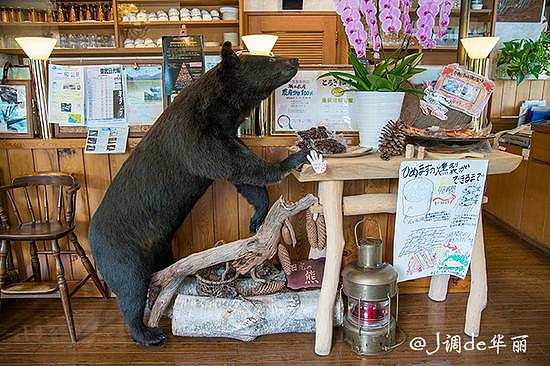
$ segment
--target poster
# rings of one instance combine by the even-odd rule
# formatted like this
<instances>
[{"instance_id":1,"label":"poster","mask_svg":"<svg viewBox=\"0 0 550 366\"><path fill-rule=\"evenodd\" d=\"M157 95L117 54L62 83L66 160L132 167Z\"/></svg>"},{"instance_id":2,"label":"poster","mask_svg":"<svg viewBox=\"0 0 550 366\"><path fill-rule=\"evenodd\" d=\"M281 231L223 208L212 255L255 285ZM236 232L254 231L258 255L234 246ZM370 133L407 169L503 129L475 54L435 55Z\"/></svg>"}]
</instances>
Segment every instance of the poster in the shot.
<instances>
[{"instance_id":1,"label":"poster","mask_svg":"<svg viewBox=\"0 0 550 366\"><path fill-rule=\"evenodd\" d=\"M197 78L205 73L205 68L203 38L200 34L191 36L163 36L162 41L164 72L164 84L165 94L169 103L174 99L181 90L188 86Z\"/></svg>"},{"instance_id":2,"label":"poster","mask_svg":"<svg viewBox=\"0 0 550 366\"><path fill-rule=\"evenodd\" d=\"M149 66L124 66L125 104L127 116L128 125L152 125L163 111L162 84L162 65L151 65Z\"/></svg>"},{"instance_id":3,"label":"poster","mask_svg":"<svg viewBox=\"0 0 550 366\"><path fill-rule=\"evenodd\" d=\"M81 126L85 124L84 111L84 68L80 66L70 66L50 64L48 71L48 119L50 123L57 123L63 126Z\"/></svg>"},{"instance_id":4,"label":"poster","mask_svg":"<svg viewBox=\"0 0 550 366\"><path fill-rule=\"evenodd\" d=\"M328 71L300 70L291 81L275 90L275 116L274 125L272 129L275 133L305 130L320 125L326 126L329 130L342 131L348 131L353 130L350 114L350 104L354 102L352 96L344 93L344 89L348 87L346 84L331 77L317 78Z\"/></svg>"},{"instance_id":5,"label":"poster","mask_svg":"<svg viewBox=\"0 0 550 366\"><path fill-rule=\"evenodd\" d=\"M90 154L109 154L124 153L126 149L129 128L126 126L112 126L110 127L90 127L88 130L85 149L85 153Z\"/></svg>"},{"instance_id":6,"label":"poster","mask_svg":"<svg viewBox=\"0 0 550 366\"><path fill-rule=\"evenodd\" d=\"M4 84L0 85L0 134L30 134L32 138L31 113L30 115L31 107L29 104L31 91L25 84L16 84L13 82L10 84Z\"/></svg>"},{"instance_id":7,"label":"poster","mask_svg":"<svg viewBox=\"0 0 550 366\"><path fill-rule=\"evenodd\" d=\"M447 106L473 117L479 117L487 104L488 100L494 89L495 85L493 81L481 75L466 69L457 64L451 64L444 67L434 88L435 92L442 96L441 100Z\"/></svg>"},{"instance_id":8,"label":"poster","mask_svg":"<svg viewBox=\"0 0 550 366\"><path fill-rule=\"evenodd\" d=\"M86 123L91 126L99 126L97 125L109 126L117 124L126 124L126 119L123 90L123 86L122 65L101 65L97 66L89 66L85 67L85 103L86 107L85 111L86 119Z\"/></svg>"},{"instance_id":9,"label":"poster","mask_svg":"<svg viewBox=\"0 0 550 366\"><path fill-rule=\"evenodd\" d=\"M394 245L394 254L393 263L398 273L398 282L424 277L442 274L450 274L463 279L466 275L469 265L479 217L488 165L488 160L438 160L434 161L403 161L400 167Z\"/></svg>"}]
</instances>

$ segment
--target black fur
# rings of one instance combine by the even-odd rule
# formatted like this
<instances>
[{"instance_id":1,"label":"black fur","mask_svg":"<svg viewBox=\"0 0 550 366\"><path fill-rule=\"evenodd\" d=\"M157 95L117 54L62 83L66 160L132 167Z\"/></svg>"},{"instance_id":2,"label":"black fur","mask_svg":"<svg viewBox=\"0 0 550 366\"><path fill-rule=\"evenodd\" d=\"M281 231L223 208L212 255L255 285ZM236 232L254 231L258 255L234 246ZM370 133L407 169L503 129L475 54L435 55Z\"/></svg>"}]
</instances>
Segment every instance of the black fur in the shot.
<instances>
[{"instance_id":1,"label":"black fur","mask_svg":"<svg viewBox=\"0 0 550 366\"><path fill-rule=\"evenodd\" d=\"M237 128L249 112L276 88L290 80L297 73L298 59L244 55L238 56L232 51L230 43L226 42L222 49L222 62L180 93L159 118L146 136L130 155L113 181L90 223L89 240L97 266L110 288L116 293L121 310L136 342L146 345L161 344L167 337L161 330L145 327L143 320L144 308L151 274L172 264L171 241L174 234L197 201L215 180L225 180L234 183L238 190L256 209L250 224L251 231L255 231L265 218L268 208L268 198L265 185L279 181L292 169L306 161L307 151L296 152L280 163L269 163L254 155L236 136Z\"/></svg>"}]
</instances>

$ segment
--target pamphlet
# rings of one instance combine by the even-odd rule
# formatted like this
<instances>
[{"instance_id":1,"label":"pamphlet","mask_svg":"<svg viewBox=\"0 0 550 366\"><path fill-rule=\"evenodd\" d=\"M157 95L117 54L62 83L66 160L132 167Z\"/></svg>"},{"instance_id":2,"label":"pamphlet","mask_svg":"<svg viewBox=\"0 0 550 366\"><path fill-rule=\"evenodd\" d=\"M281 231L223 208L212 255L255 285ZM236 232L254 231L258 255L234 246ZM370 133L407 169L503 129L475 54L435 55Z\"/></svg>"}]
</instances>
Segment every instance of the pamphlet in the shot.
<instances>
[{"instance_id":1,"label":"pamphlet","mask_svg":"<svg viewBox=\"0 0 550 366\"><path fill-rule=\"evenodd\" d=\"M85 97L86 113L86 123L90 126L108 126L126 124L126 119L123 90L122 65L100 65L98 66L89 66L85 67L86 79Z\"/></svg>"},{"instance_id":2,"label":"pamphlet","mask_svg":"<svg viewBox=\"0 0 550 366\"><path fill-rule=\"evenodd\" d=\"M352 95L344 93L345 84L332 77L318 78L327 71L300 70L291 81L275 90L275 119L273 129L275 133L305 130L320 125L326 126L328 130L347 131L353 130L350 114L350 104L354 102Z\"/></svg>"},{"instance_id":3,"label":"pamphlet","mask_svg":"<svg viewBox=\"0 0 550 366\"><path fill-rule=\"evenodd\" d=\"M162 65L140 66L137 67L131 66L124 66L125 104L127 115L127 120L129 125L152 125L163 112L162 83Z\"/></svg>"},{"instance_id":4,"label":"pamphlet","mask_svg":"<svg viewBox=\"0 0 550 366\"><path fill-rule=\"evenodd\" d=\"M476 234L488 164L488 160L437 160L433 161L405 161L400 164L395 230L393 263L398 273L398 282L424 277L442 274L450 274L464 279L470 263L472 250Z\"/></svg>"},{"instance_id":5,"label":"pamphlet","mask_svg":"<svg viewBox=\"0 0 550 366\"><path fill-rule=\"evenodd\" d=\"M70 66L50 64L48 76L49 83L48 94L48 121L51 123L57 123L63 126L80 126L85 124L84 111L84 68L80 66Z\"/></svg>"},{"instance_id":6,"label":"pamphlet","mask_svg":"<svg viewBox=\"0 0 550 366\"><path fill-rule=\"evenodd\" d=\"M126 126L112 126L110 127L90 127L88 130L85 149L85 153L90 154L111 154L124 153L126 149L129 128Z\"/></svg>"},{"instance_id":7,"label":"pamphlet","mask_svg":"<svg viewBox=\"0 0 550 366\"><path fill-rule=\"evenodd\" d=\"M162 40L164 71L164 84L165 94L169 103L178 95L180 91L191 84L191 83L205 72L205 59L203 41L203 35L194 35L192 36L163 36Z\"/></svg>"}]
</instances>

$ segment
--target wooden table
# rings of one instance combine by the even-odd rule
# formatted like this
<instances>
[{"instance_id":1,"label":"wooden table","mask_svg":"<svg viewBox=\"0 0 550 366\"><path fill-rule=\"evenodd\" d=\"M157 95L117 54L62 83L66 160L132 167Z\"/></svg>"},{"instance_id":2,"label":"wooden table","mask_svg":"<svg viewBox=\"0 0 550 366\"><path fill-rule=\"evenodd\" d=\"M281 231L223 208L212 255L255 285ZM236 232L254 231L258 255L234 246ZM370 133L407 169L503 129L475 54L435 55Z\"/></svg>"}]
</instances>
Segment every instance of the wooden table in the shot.
<instances>
[{"instance_id":1,"label":"wooden table","mask_svg":"<svg viewBox=\"0 0 550 366\"><path fill-rule=\"evenodd\" d=\"M343 215L361 215L379 213L396 213L397 194L366 194L343 197L343 188L345 180L361 180L398 178L400 164L406 159L402 157L395 157L388 161L381 160L376 153L365 157L329 159L327 171L320 175L316 174L310 165L305 165L301 171L293 172L299 182L319 182L318 189L319 205L315 210L324 214L327 234L326 259L318 308L316 318L316 335L315 352L319 355L328 355L331 349L334 307L340 275L342 256L344 246L343 223ZM471 285L466 314L465 333L470 336L479 336L481 314L487 303L487 280L481 214L471 259ZM488 175L509 173L518 167L523 157L496 150L490 153L483 159L489 160ZM429 298L438 301L445 301L449 275L432 276L430 287Z\"/></svg>"}]
</instances>

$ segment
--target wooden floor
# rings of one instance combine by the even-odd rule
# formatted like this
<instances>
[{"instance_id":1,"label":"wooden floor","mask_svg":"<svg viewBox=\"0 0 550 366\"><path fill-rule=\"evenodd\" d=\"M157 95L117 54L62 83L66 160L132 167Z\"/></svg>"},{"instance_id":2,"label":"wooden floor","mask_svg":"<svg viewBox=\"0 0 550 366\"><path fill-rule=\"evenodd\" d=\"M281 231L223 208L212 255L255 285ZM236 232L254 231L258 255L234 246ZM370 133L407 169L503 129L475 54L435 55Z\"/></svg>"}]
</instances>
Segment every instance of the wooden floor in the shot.
<instances>
[{"instance_id":1,"label":"wooden floor","mask_svg":"<svg viewBox=\"0 0 550 366\"><path fill-rule=\"evenodd\" d=\"M155 349L146 349L132 343L114 300L90 299L75 299L73 304L79 341L75 347L70 344L60 302L56 300L23 300L3 302L0 312L0 365L117 365L121 364L142 365L312 365L320 364L347 365L409 365L413 364L432 365L550 365L550 257L524 243L491 222L485 222L485 232L489 277L489 303L482 320L482 333L479 339L489 345L494 334L502 334L506 345L497 356L495 348L479 351L446 352L444 343L439 351L429 357L425 351L412 351L408 342L415 337L425 337L429 351L435 350L435 332L441 332L441 343L450 335L461 335L463 344L467 339L463 332L463 327L467 294L450 294L446 303L431 302L425 295L408 295L401 298L400 325L408 335L408 341L392 353L379 357L360 358L353 354L342 340L342 333L337 329L331 355L325 358L314 355L314 334L275 335L262 337L251 343L223 339L187 338L171 337L166 345ZM528 334L526 353L513 353L510 337ZM169 324L166 320L162 326L169 330Z\"/></svg>"}]
</instances>

